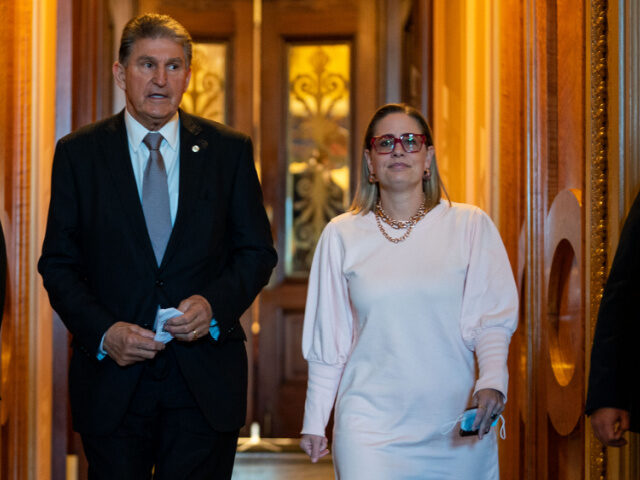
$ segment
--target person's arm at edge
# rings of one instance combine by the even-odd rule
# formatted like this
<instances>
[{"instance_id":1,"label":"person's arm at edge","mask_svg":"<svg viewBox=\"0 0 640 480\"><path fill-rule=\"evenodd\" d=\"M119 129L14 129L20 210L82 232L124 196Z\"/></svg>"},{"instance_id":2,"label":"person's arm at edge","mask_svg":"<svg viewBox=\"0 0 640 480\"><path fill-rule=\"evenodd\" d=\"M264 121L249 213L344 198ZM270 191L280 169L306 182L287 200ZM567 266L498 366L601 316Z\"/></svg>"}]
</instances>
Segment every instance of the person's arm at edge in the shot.
<instances>
[{"instance_id":1,"label":"person's arm at edge","mask_svg":"<svg viewBox=\"0 0 640 480\"><path fill-rule=\"evenodd\" d=\"M625 356L637 336L633 334L633 326L635 293L640 283L640 254L637 245L640 240L640 193L632 205L622 230L619 243L605 287L599 310L591 354L591 363L585 413L591 417L591 421L595 434L603 444L611 446L623 446L627 441L621 436L630 428L629 404L631 383L629 376L629 362Z\"/></svg>"}]
</instances>

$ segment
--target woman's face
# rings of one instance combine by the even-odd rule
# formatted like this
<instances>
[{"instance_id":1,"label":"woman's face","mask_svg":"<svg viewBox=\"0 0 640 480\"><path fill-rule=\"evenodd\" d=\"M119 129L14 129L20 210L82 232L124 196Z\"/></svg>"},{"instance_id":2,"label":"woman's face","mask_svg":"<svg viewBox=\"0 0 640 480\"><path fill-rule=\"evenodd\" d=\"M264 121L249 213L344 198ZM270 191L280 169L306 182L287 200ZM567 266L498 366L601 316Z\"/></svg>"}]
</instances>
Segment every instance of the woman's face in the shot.
<instances>
[{"instance_id":1,"label":"woman's face","mask_svg":"<svg viewBox=\"0 0 640 480\"><path fill-rule=\"evenodd\" d=\"M374 173L382 189L400 192L407 192L418 189L422 192L422 180L425 169L430 167L434 152L433 146L428 147L424 143L417 152L407 153L400 142L396 142L393 152L385 154L378 153L373 146L364 152L370 172ZM403 113L392 113L381 119L374 128L373 136L377 137L385 135L391 135L396 138L408 133L423 134L420 124L412 117ZM423 141L418 137L419 142Z\"/></svg>"}]
</instances>

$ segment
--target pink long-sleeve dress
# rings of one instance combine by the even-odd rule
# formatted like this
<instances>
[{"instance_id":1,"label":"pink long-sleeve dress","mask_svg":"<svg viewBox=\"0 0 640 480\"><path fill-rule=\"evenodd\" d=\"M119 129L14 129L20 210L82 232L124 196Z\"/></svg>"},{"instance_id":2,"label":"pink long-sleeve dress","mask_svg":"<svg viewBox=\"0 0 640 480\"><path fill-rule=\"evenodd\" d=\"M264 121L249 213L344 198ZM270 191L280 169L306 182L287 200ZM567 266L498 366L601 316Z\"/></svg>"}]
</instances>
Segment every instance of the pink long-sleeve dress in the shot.
<instances>
[{"instance_id":1,"label":"pink long-sleeve dress","mask_svg":"<svg viewBox=\"0 0 640 480\"><path fill-rule=\"evenodd\" d=\"M498 479L499 473L495 430L483 438L459 436L459 428L448 427L470 404L471 395L481 388L495 388L506 396L508 380L506 363L509 341L517 323L518 299L512 272L500 235L489 217L476 207L442 201L419 222L406 240L395 245L382 237L373 214L346 213L333 219L325 228L317 247L310 276L303 335L303 354L309 365L309 378L302 433L323 435L335 401L335 417L332 452L338 480ZM400 236L387 226L390 235Z\"/></svg>"}]
</instances>

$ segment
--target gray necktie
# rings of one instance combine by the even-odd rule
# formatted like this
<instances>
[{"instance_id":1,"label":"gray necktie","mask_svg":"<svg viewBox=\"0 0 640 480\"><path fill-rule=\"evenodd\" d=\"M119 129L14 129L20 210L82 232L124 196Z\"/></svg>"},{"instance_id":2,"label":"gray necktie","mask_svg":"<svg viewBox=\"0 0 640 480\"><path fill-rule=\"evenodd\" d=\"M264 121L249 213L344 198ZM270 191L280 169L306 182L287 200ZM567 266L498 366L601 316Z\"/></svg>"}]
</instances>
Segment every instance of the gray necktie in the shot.
<instances>
[{"instance_id":1,"label":"gray necktie","mask_svg":"<svg viewBox=\"0 0 640 480\"><path fill-rule=\"evenodd\" d=\"M158 265L161 263L172 229L168 188L167 175L162 155L159 150L163 138L160 133L148 133L142 141L150 150L149 159L143 175L142 196L142 202L147 228Z\"/></svg>"}]
</instances>

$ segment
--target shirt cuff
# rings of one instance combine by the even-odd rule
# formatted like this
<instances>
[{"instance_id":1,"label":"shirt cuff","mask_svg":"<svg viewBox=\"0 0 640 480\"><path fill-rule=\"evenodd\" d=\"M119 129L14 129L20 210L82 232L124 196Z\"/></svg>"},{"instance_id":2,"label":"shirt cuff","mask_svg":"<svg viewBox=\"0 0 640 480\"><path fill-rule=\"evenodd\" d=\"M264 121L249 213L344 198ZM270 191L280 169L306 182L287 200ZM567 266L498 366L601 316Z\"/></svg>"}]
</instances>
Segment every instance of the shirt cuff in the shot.
<instances>
[{"instance_id":1,"label":"shirt cuff","mask_svg":"<svg viewBox=\"0 0 640 480\"><path fill-rule=\"evenodd\" d=\"M321 436L325 436L325 431L335 399L344 368L344 366L339 366L329 365L313 361L308 361L308 382L303 425L301 433L306 434L312 434Z\"/></svg>"},{"instance_id":2,"label":"shirt cuff","mask_svg":"<svg viewBox=\"0 0 640 480\"><path fill-rule=\"evenodd\" d=\"M102 336L99 346L98 351L96 356L99 361L103 360L108 354L106 354L108 353L104 350L103 345L105 339L106 333Z\"/></svg>"},{"instance_id":3,"label":"shirt cuff","mask_svg":"<svg viewBox=\"0 0 640 480\"><path fill-rule=\"evenodd\" d=\"M210 323L209 332L212 338L217 341L219 337L220 333L220 329L216 320L212 319Z\"/></svg>"},{"instance_id":4,"label":"shirt cuff","mask_svg":"<svg viewBox=\"0 0 640 480\"><path fill-rule=\"evenodd\" d=\"M474 391L474 395L478 390L489 388L497 390L503 394L505 403L507 399L508 377L507 360L510 340L510 336L507 330L502 328L492 328L484 331L477 339L475 348L479 371L479 376Z\"/></svg>"}]
</instances>

